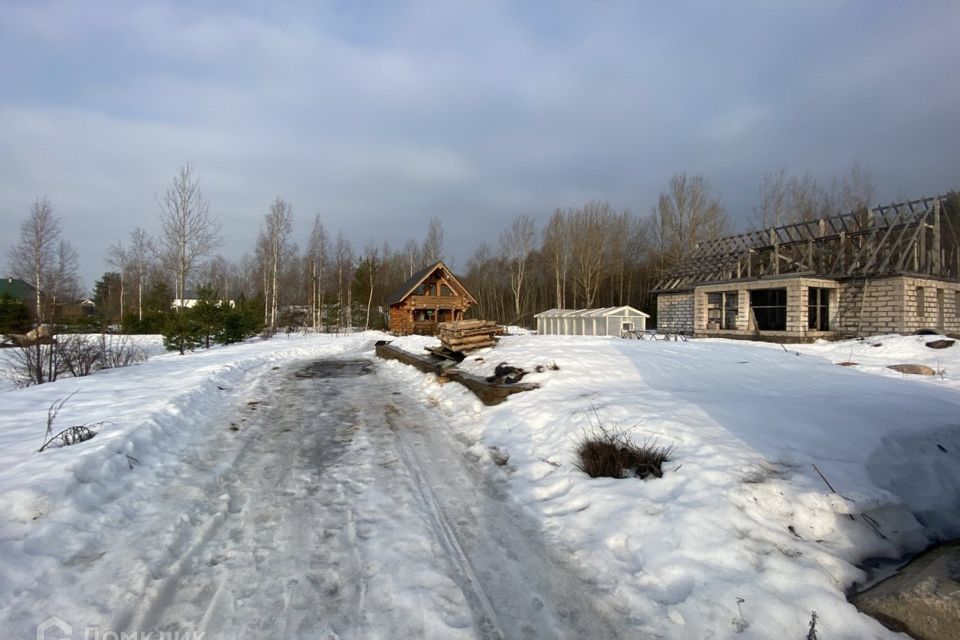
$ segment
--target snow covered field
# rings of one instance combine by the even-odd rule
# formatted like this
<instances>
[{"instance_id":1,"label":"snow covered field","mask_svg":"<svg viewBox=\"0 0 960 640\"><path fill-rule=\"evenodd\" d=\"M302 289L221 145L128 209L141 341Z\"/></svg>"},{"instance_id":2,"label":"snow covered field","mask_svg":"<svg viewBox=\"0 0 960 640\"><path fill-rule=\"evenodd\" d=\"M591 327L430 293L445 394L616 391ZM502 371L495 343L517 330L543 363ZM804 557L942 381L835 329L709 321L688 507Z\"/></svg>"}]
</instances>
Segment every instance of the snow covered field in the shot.
<instances>
[{"instance_id":1,"label":"snow covered field","mask_svg":"<svg viewBox=\"0 0 960 640\"><path fill-rule=\"evenodd\" d=\"M603 637L736 638L805 637L812 610L822 638L884 638L896 636L846 603L845 591L867 576L854 565L869 557L898 557L960 532L960 346L935 352L922 345L933 337L884 336L872 341L788 347L730 341L644 342L599 338L506 336L497 348L472 355L461 367L486 375L501 361L517 366L558 365L524 379L543 387L487 408L460 385L443 383L396 362L379 362L358 383L313 381L296 376L311 361L333 358L371 358L374 333L344 336L281 337L181 356L161 355L142 365L0 394L0 625L14 637L28 636L49 615L104 629L206 631L208 639L259 630L258 637L464 637L578 637L594 618ZM661 479L591 479L575 469L572 440L599 418L676 448ZM76 390L57 425L107 421L89 442L39 453L48 405ZM917 362L944 370L943 376L918 379L882 367ZM395 342L414 352L435 340L410 336ZM489 457L491 445L509 453L507 466L496 466ZM831 363L851 360L861 364L847 368Z\"/></svg>"}]
</instances>

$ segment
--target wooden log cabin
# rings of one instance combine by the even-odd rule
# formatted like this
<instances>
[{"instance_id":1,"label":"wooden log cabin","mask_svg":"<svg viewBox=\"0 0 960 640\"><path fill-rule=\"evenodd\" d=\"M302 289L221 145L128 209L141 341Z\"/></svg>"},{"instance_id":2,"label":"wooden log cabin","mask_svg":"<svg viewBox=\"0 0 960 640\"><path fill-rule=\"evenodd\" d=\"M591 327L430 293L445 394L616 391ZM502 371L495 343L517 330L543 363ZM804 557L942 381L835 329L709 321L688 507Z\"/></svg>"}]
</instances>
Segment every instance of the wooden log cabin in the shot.
<instances>
[{"instance_id":1,"label":"wooden log cabin","mask_svg":"<svg viewBox=\"0 0 960 640\"><path fill-rule=\"evenodd\" d=\"M412 334L433 335L438 332L438 322L449 322L462 320L466 311L476 300L442 262L438 261L426 267L415 274L396 290L388 299L391 332L397 335L408 335Z\"/></svg>"}]
</instances>

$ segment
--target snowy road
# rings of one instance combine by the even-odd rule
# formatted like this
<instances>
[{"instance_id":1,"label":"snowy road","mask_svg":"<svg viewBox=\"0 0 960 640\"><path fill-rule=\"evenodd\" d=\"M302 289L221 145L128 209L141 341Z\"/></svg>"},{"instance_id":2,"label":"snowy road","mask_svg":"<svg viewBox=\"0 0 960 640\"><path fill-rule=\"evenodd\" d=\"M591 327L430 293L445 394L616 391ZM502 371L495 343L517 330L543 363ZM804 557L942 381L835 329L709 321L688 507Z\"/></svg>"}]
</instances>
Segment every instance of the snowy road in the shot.
<instances>
[{"instance_id":1,"label":"snowy road","mask_svg":"<svg viewBox=\"0 0 960 640\"><path fill-rule=\"evenodd\" d=\"M222 425L209 425L215 434L185 459L158 472L146 501L126 507L124 525L105 533L104 549L80 557L79 583L68 586L99 605L105 619L91 622L118 632L205 632L205 638L366 638L370 637L487 638L627 637L609 608L592 600L589 586L544 545L540 528L510 501L488 470L467 454L468 445L452 436L435 413L402 393L404 382L376 362L359 358L302 363L273 370L250 384L247 396Z\"/></svg>"}]
</instances>

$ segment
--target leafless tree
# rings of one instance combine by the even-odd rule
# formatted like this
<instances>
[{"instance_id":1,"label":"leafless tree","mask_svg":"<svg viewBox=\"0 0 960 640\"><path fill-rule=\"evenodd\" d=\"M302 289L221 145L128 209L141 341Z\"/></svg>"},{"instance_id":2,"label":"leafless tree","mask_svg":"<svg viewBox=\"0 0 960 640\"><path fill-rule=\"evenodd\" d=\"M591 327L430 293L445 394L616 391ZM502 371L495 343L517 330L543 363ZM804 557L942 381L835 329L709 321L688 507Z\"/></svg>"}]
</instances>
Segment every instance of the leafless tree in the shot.
<instances>
[{"instance_id":1,"label":"leafless tree","mask_svg":"<svg viewBox=\"0 0 960 640\"><path fill-rule=\"evenodd\" d=\"M122 324L125 308L126 278L131 262L131 253L124 246L121 240L109 247L107 257L104 261L109 265L115 267L120 277L119 305L120 321Z\"/></svg>"},{"instance_id":2,"label":"leafless tree","mask_svg":"<svg viewBox=\"0 0 960 640\"><path fill-rule=\"evenodd\" d=\"M609 221L604 247L606 255L607 272L613 285L610 289L611 293L616 292L615 304L620 305L625 304L624 297L626 286L628 253L631 239L632 215L628 210L624 210L620 213L612 215Z\"/></svg>"},{"instance_id":3,"label":"leafless tree","mask_svg":"<svg viewBox=\"0 0 960 640\"><path fill-rule=\"evenodd\" d=\"M129 260L133 277L137 290L137 306L138 322L143 320L143 290L148 271L149 264L152 260L156 250L153 242L149 235L141 228L137 227L131 232L130 237Z\"/></svg>"},{"instance_id":4,"label":"leafless tree","mask_svg":"<svg viewBox=\"0 0 960 640\"><path fill-rule=\"evenodd\" d=\"M365 330L370 329L370 317L376 279L380 264L379 251L372 241L366 245L364 252L364 265L366 270L367 282L369 288L366 312Z\"/></svg>"},{"instance_id":5,"label":"leafless tree","mask_svg":"<svg viewBox=\"0 0 960 640\"><path fill-rule=\"evenodd\" d=\"M509 268L510 283L514 301L514 322L518 322L522 314L522 305L524 290L524 283L530 251L533 249L534 238L536 233L533 219L528 215L519 215L510 226L501 233L500 238L501 255Z\"/></svg>"},{"instance_id":6,"label":"leafless tree","mask_svg":"<svg viewBox=\"0 0 960 640\"><path fill-rule=\"evenodd\" d=\"M672 177L666 189L661 192L656 209L656 215L659 222L660 244L668 260L675 262L689 255L696 247L699 242L722 236L729 232L730 226L726 212L718 197L711 195L708 181L701 175L689 176L683 172Z\"/></svg>"},{"instance_id":7,"label":"leafless tree","mask_svg":"<svg viewBox=\"0 0 960 640\"><path fill-rule=\"evenodd\" d=\"M555 287L555 308L566 308L566 299L567 278L570 267L571 255L570 221L568 213L557 207L543 230L543 252L553 272Z\"/></svg>"},{"instance_id":8,"label":"leafless tree","mask_svg":"<svg viewBox=\"0 0 960 640\"><path fill-rule=\"evenodd\" d=\"M58 304L78 298L80 294L80 288L78 274L79 269L77 252L69 242L61 239L57 246L54 263L49 275L49 282L47 292L48 301L52 308L56 308Z\"/></svg>"},{"instance_id":9,"label":"leafless tree","mask_svg":"<svg viewBox=\"0 0 960 640\"><path fill-rule=\"evenodd\" d=\"M500 320L505 320L505 307L503 303L501 270L502 260L495 255L491 248L486 242L482 242L474 252L468 261L466 280L469 288L474 294L478 302L475 313L482 318L494 318Z\"/></svg>"},{"instance_id":10,"label":"leafless tree","mask_svg":"<svg viewBox=\"0 0 960 640\"><path fill-rule=\"evenodd\" d=\"M13 275L32 284L35 289L35 309L37 323L43 323L46 318L42 297L50 282L51 272L54 270L60 238L60 227L59 222L48 199L44 197L38 199L28 208L28 216L21 224L17 243L10 250L9 266Z\"/></svg>"},{"instance_id":11,"label":"leafless tree","mask_svg":"<svg viewBox=\"0 0 960 640\"><path fill-rule=\"evenodd\" d=\"M855 161L848 172L840 178L835 177L832 181L829 202L829 208L832 214L837 215L868 210L873 202L875 190L872 175L868 167L862 166L859 161Z\"/></svg>"},{"instance_id":12,"label":"leafless tree","mask_svg":"<svg viewBox=\"0 0 960 640\"><path fill-rule=\"evenodd\" d=\"M202 264L198 271L198 276L193 280L199 284L209 287L217 291L221 300L232 300L241 289L241 267L221 255L216 255Z\"/></svg>"},{"instance_id":13,"label":"leafless tree","mask_svg":"<svg viewBox=\"0 0 960 640\"><path fill-rule=\"evenodd\" d=\"M278 292L278 283L283 260L289 248L289 236L292 230L292 206L281 198L277 197L265 216L263 230L266 267L269 273L266 282L267 287L265 293L268 301L269 313L264 321L272 328L276 328L277 324Z\"/></svg>"},{"instance_id":14,"label":"leafless tree","mask_svg":"<svg viewBox=\"0 0 960 640\"><path fill-rule=\"evenodd\" d=\"M310 293L312 322L314 330L320 329L326 280L327 267L329 260L329 243L327 233L318 214L314 222L307 251L308 269L310 280Z\"/></svg>"},{"instance_id":15,"label":"leafless tree","mask_svg":"<svg viewBox=\"0 0 960 640\"><path fill-rule=\"evenodd\" d=\"M163 243L175 264L176 274L176 297L182 299L186 289L187 278L202 257L207 255L221 244L219 221L210 213L208 201L201 190L199 177L195 175L192 166L188 164L180 168L172 183L158 200L161 212L160 216L163 232Z\"/></svg>"},{"instance_id":16,"label":"leafless tree","mask_svg":"<svg viewBox=\"0 0 960 640\"><path fill-rule=\"evenodd\" d=\"M430 222L427 234L423 242L421 252L421 258L424 266L430 264L443 260L444 250L444 233L442 224L438 218L434 217Z\"/></svg>"},{"instance_id":17,"label":"leafless tree","mask_svg":"<svg viewBox=\"0 0 960 640\"><path fill-rule=\"evenodd\" d=\"M354 257L352 248L349 242L341 231L337 236L334 252L334 265L337 275L337 301L339 313L338 320L338 327L348 327L352 325L352 289L350 285L352 280L353 261Z\"/></svg>"},{"instance_id":18,"label":"leafless tree","mask_svg":"<svg viewBox=\"0 0 960 640\"><path fill-rule=\"evenodd\" d=\"M792 223L815 220L827 215L831 215L827 195L811 174L807 172L800 176L792 176L787 184L787 195L788 201L787 208L788 216L781 224Z\"/></svg>"},{"instance_id":19,"label":"leafless tree","mask_svg":"<svg viewBox=\"0 0 960 640\"><path fill-rule=\"evenodd\" d=\"M785 167L781 167L776 172L764 172L759 190L760 202L759 207L754 209L753 224L761 228L780 226L788 219L788 210L790 197Z\"/></svg>"},{"instance_id":20,"label":"leafless tree","mask_svg":"<svg viewBox=\"0 0 960 640\"><path fill-rule=\"evenodd\" d=\"M604 268L605 249L604 245L609 233L610 223L613 216L611 207L608 202L591 201L575 211L571 218L571 241L573 276L576 287L576 295L583 299L585 308L592 307L596 298Z\"/></svg>"},{"instance_id":21,"label":"leafless tree","mask_svg":"<svg viewBox=\"0 0 960 640\"><path fill-rule=\"evenodd\" d=\"M422 263L428 262L425 258L422 258L422 254L419 245L413 240L408 240L404 247L403 256L406 269L406 274L404 279L410 279L420 268Z\"/></svg>"}]
</instances>

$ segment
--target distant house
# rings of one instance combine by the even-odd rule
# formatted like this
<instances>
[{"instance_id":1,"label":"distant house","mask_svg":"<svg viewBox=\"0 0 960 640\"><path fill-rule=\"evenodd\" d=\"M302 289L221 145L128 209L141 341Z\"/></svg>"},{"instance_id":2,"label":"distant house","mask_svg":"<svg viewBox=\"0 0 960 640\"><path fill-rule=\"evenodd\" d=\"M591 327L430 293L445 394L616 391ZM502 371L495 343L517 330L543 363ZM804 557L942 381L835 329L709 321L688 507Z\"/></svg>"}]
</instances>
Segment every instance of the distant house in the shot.
<instances>
[{"instance_id":1,"label":"distant house","mask_svg":"<svg viewBox=\"0 0 960 640\"><path fill-rule=\"evenodd\" d=\"M700 243L688 259L665 273L657 286L657 329L701 337L749 338L776 341L801 341L933 329L945 332L960 332L960 213L945 208L946 198L934 197L751 232Z\"/></svg>"},{"instance_id":2,"label":"distant house","mask_svg":"<svg viewBox=\"0 0 960 640\"><path fill-rule=\"evenodd\" d=\"M569 309L554 309L536 314L537 332L540 335L621 336L626 331L644 331L649 315L630 306L573 310Z\"/></svg>"},{"instance_id":3,"label":"distant house","mask_svg":"<svg viewBox=\"0 0 960 640\"><path fill-rule=\"evenodd\" d=\"M24 302L30 309L32 314L36 315L36 288L28 282L17 278L8 277L6 278L0 278L0 296L7 295L17 300Z\"/></svg>"},{"instance_id":4,"label":"distant house","mask_svg":"<svg viewBox=\"0 0 960 640\"><path fill-rule=\"evenodd\" d=\"M171 304L171 308L193 308L199 300L199 296L194 292L188 290L182 299L174 299ZM218 307L225 305L231 308L235 308L235 301L231 299L232 300L217 300L215 302Z\"/></svg>"},{"instance_id":5,"label":"distant house","mask_svg":"<svg viewBox=\"0 0 960 640\"><path fill-rule=\"evenodd\" d=\"M91 299L81 299L70 302L57 303L53 310L54 322L73 322L90 318L96 315L97 309L95 302Z\"/></svg>"},{"instance_id":6,"label":"distant house","mask_svg":"<svg viewBox=\"0 0 960 640\"><path fill-rule=\"evenodd\" d=\"M415 274L388 297L390 332L399 335L419 334L430 335L437 333L437 323L462 320L467 309L477 303L475 299L442 262L438 261L426 267Z\"/></svg>"}]
</instances>

